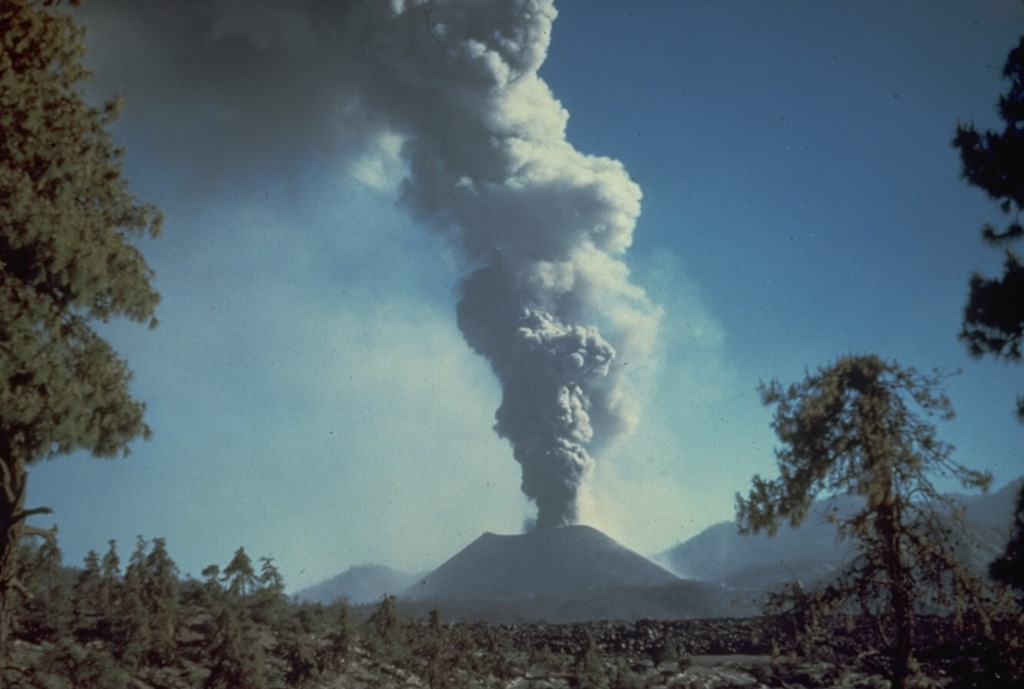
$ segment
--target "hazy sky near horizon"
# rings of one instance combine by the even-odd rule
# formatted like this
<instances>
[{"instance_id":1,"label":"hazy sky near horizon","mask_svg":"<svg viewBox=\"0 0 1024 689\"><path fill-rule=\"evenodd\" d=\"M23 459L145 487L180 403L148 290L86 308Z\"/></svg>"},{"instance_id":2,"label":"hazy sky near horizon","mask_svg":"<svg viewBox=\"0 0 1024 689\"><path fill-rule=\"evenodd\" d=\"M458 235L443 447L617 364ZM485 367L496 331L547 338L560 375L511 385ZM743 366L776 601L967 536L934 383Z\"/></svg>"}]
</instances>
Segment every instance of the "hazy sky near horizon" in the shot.
<instances>
[{"instance_id":1,"label":"hazy sky near horizon","mask_svg":"<svg viewBox=\"0 0 1024 689\"><path fill-rule=\"evenodd\" d=\"M147 404L153 439L134 443L128 459L59 458L31 468L28 502L55 508L39 525L58 524L65 561L73 565L114 538L125 557L137 536L164 537L183 574L227 563L236 548L274 557L291 591L370 561L414 572L436 566L483 532L514 533L535 511L519 490L520 474L507 443L492 431L501 391L487 363L468 347L456 323L457 286L468 270L457 249L398 204L407 168L400 137L373 115L384 100L364 60L363 21L393 4L271 0L162 3L91 0L77 12L89 28L88 61L96 71L90 94L124 96L124 113L113 134L127 149L125 172L138 196L159 206L167 216L163 238L142 243L162 294L158 329L116 322L102 329L135 371L134 390ZM951 142L958 119L995 127L1002 64L1024 29L1024 5L1012 0L723 2L567 0L560 2L540 76L569 115L565 138L580 153L619 160L644 195L625 263L661 319L648 370L633 382L641 413L634 433L598 457L581 499L582 519L644 554L653 554L732 516L734 493L747 491L752 474L775 475L770 413L757 399L759 380L794 381L843 354L871 352L923 369L963 370L945 386L959 417L939 427L961 463L993 472L997 488L1024 472L1020 454L1023 427L1012 420L1016 395L1024 389L1024 368L969 357L957 337L970 273L1000 271L1001 254L981 243L980 226L1000 216L981 191L966 186Z\"/></svg>"}]
</instances>

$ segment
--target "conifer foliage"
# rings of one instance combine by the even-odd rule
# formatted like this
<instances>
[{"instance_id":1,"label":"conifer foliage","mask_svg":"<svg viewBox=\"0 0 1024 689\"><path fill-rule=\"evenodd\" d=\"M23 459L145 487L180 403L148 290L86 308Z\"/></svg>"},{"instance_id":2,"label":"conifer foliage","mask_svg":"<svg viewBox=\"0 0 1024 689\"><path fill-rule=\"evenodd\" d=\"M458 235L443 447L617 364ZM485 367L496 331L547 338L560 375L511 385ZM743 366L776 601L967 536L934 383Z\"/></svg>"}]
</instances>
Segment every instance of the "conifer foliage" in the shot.
<instances>
[{"instance_id":1,"label":"conifer foliage","mask_svg":"<svg viewBox=\"0 0 1024 689\"><path fill-rule=\"evenodd\" d=\"M822 614L850 611L851 603L878 625L880 638L887 640L893 687L904 687L912 671L917 616L925 611L950 610L961 623L982 610L982 581L962 564L957 552L966 545L960 508L933 486L932 477L954 478L967 488L988 488L989 475L964 468L951 459L952 446L939 440L929 418L949 419L954 414L948 399L937 391L942 376L926 375L872 355L847 356L788 388L775 381L760 387L763 402L776 407L773 426L782 445L776 451L781 477L770 481L755 475L748 498L736 497L739 524L747 531L775 533L781 522L801 523L818 494L850 494L862 501L862 508L837 522L839 537L852 541L857 555L836 580L814 596L800 596L802 603L816 606Z\"/></svg>"},{"instance_id":2,"label":"conifer foliage","mask_svg":"<svg viewBox=\"0 0 1024 689\"><path fill-rule=\"evenodd\" d=\"M101 457L122 453L131 439L149 433L143 419L144 405L130 397L127 384L131 374L125 363L92 328L92 322L118 316L152 324L158 297L152 286L153 273L132 240L138 236L159 234L160 216L154 207L136 201L122 175L122 152L113 145L105 129L117 117L117 102L94 108L85 102L79 87L88 74L83 65L82 32L67 11L42 0L3 0L0 4L0 358L0 658L4 658L18 592L23 588L15 578L19 539L26 530L25 519L44 510L25 508L27 467L40 460L83 449Z\"/></svg>"},{"instance_id":3,"label":"conifer foliage","mask_svg":"<svg viewBox=\"0 0 1024 689\"><path fill-rule=\"evenodd\" d=\"M961 337L967 344L972 355L979 357L987 354L1013 361L1021 361L1024 339L1024 267L1018 254L1009 246L1024 237L1020 214L1024 208L1024 37L1008 56L1002 75L1010 82L1007 92L999 98L999 114L1005 125L1003 131L978 132L972 124L959 124L953 144L959 151L962 163L962 174L969 184L981 188L998 206L1007 219L1007 226L1001 230L988 223L982 229L982 237L992 245L1005 247L1004 275L1000 278L989 278L977 273L971 277L968 302L965 308ZM1018 398L1018 418L1024 423L1024 396Z\"/></svg>"}]
</instances>

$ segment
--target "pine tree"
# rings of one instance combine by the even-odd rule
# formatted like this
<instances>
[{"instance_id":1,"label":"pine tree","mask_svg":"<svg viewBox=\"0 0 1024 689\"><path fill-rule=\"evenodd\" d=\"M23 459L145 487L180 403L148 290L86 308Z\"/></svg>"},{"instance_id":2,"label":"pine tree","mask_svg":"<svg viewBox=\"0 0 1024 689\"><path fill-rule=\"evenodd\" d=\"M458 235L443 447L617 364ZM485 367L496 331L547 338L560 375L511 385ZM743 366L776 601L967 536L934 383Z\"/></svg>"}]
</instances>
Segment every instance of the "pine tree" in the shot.
<instances>
[{"instance_id":1,"label":"pine tree","mask_svg":"<svg viewBox=\"0 0 1024 689\"><path fill-rule=\"evenodd\" d=\"M101 578L100 562L99 557L95 550L90 550L84 559L82 568L78 575L72 592L73 596L73 604L76 621L76 627L82 628L88 625L83 620L93 621L99 613L97 601Z\"/></svg>"},{"instance_id":2,"label":"pine tree","mask_svg":"<svg viewBox=\"0 0 1024 689\"><path fill-rule=\"evenodd\" d=\"M259 638L257 630L244 607L236 605L225 605L217 613L210 642L210 673L203 684L203 689L264 689L267 685L264 650Z\"/></svg>"},{"instance_id":3,"label":"pine tree","mask_svg":"<svg viewBox=\"0 0 1024 689\"><path fill-rule=\"evenodd\" d=\"M112 638L115 622L123 599L124 585L121 577L119 557L116 548L116 541L112 539L109 543L109 549L100 560L93 550L86 557L84 570L80 575L75 588L74 597L76 613L76 627L89 636L96 639L108 640Z\"/></svg>"},{"instance_id":4,"label":"pine tree","mask_svg":"<svg viewBox=\"0 0 1024 689\"><path fill-rule=\"evenodd\" d=\"M152 637L145 591L146 581L144 566L147 542L139 535L136 547L131 556L126 569L115 616L112 621L111 637L117 657L133 671L143 665L152 643Z\"/></svg>"},{"instance_id":5,"label":"pine tree","mask_svg":"<svg viewBox=\"0 0 1024 689\"><path fill-rule=\"evenodd\" d=\"M228 582L228 592L244 602L256 583L257 577L250 558L242 546L235 553L231 561L222 573L221 580Z\"/></svg>"},{"instance_id":6,"label":"pine tree","mask_svg":"<svg viewBox=\"0 0 1024 689\"><path fill-rule=\"evenodd\" d=\"M153 207L137 203L122 175L122 152L113 146L105 128L117 117L117 103L91 108L83 98L79 83L89 75L82 64L82 32L69 14L45 0L7 0L0 4L0 283L0 659L8 659L7 644L20 585L16 579L19 538L28 530L25 519L48 509L25 507L28 467L36 462L82 449L102 458L122 453L132 439L150 432L143 420L144 407L128 391L129 368L93 329L92 322L118 316L152 324L158 296L151 286L153 274L131 239L144 234L158 235L159 215Z\"/></svg>"},{"instance_id":7,"label":"pine tree","mask_svg":"<svg viewBox=\"0 0 1024 689\"><path fill-rule=\"evenodd\" d=\"M852 602L858 603L867 617L877 623L883 639L889 639L892 686L902 689L911 674L917 613L923 606L950 610L958 621L984 612L982 583L957 557L958 548L965 540L961 509L932 485L932 475L957 479L964 487L987 488L991 476L967 469L951 460L952 447L938 439L927 417L952 418L953 412L948 399L936 391L942 376L927 376L871 355L847 356L786 389L776 381L760 387L763 402L776 405L773 427L782 445L776 451L781 476L771 482L755 475L748 499L737 496L738 519L745 531L774 533L783 520L798 525L807 515L811 503L820 493L856 495L863 500L863 508L838 523L839 538L853 541L857 555L836 581L808 601L833 612Z\"/></svg>"},{"instance_id":8,"label":"pine tree","mask_svg":"<svg viewBox=\"0 0 1024 689\"><path fill-rule=\"evenodd\" d=\"M116 540L111 539L108 543L109 547L102 560L100 584L97 601L101 609L110 610L117 605L122 594L122 586L120 566L120 559L117 553Z\"/></svg>"},{"instance_id":9,"label":"pine tree","mask_svg":"<svg viewBox=\"0 0 1024 689\"><path fill-rule=\"evenodd\" d=\"M287 617L287 599L284 593L285 587L283 579L270 557L261 557L261 572L257 580L259 586L252 593L251 607L255 621L274 627Z\"/></svg>"},{"instance_id":10,"label":"pine tree","mask_svg":"<svg viewBox=\"0 0 1024 689\"><path fill-rule=\"evenodd\" d=\"M39 543L25 541L20 546L18 579L25 583L25 590L18 611L17 627L21 635L39 639L55 639L70 633L72 617L70 582L62 568L62 554L54 538L48 538Z\"/></svg>"},{"instance_id":11,"label":"pine tree","mask_svg":"<svg viewBox=\"0 0 1024 689\"><path fill-rule=\"evenodd\" d=\"M201 588L200 603L203 608L211 609L225 594L225 593L220 581L220 567L214 563L204 568L201 573L205 580L202 584Z\"/></svg>"},{"instance_id":12,"label":"pine tree","mask_svg":"<svg viewBox=\"0 0 1024 689\"><path fill-rule=\"evenodd\" d=\"M320 663L328 669L337 670L343 666L348 657L350 648L353 643L354 631L352 621L352 617L347 599L342 598L331 603L327 610L329 625L326 637L328 644L324 652L326 657Z\"/></svg>"},{"instance_id":13,"label":"pine tree","mask_svg":"<svg viewBox=\"0 0 1024 689\"><path fill-rule=\"evenodd\" d=\"M70 586L62 571L62 554L55 536L57 527L53 527L54 538L44 538L39 548L40 575L41 581L36 584L37 597L44 612L44 622L48 633L55 637L69 634L71 630L72 607Z\"/></svg>"},{"instance_id":14,"label":"pine tree","mask_svg":"<svg viewBox=\"0 0 1024 689\"><path fill-rule=\"evenodd\" d=\"M142 570L144 589L143 603L146 609L149 628L151 645L149 650L153 660L160 664L169 664L177 656L177 643L178 573L177 566L169 556L164 538L155 538L149 552L145 557Z\"/></svg>"},{"instance_id":15,"label":"pine tree","mask_svg":"<svg viewBox=\"0 0 1024 689\"><path fill-rule=\"evenodd\" d=\"M591 634L587 631L584 641L584 645L576 657L571 678L571 686L581 689L605 689L608 685L608 679L598 652L596 644Z\"/></svg>"},{"instance_id":16,"label":"pine tree","mask_svg":"<svg viewBox=\"0 0 1024 689\"><path fill-rule=\"evenodd\" d=\"M987 278L977 273L971 277L968 302L965 308L960 338L966 342L972 355L979 357L987 354L1017 362L1021 361L1024 338L1024 265L1010 246L1024 236L1020 215L1024 207L1024 37L1009 54L1003 70L1004 77L1010 82L1008 90L999 99L999 113L1006 126L1002 132L988 131L980 134L972 125L958 124L953 146L959 150L962 163L962 175L968 183L983 190L1009 219L1006 229L1000 230L987 223L982 230L983 239L995 247L1005 247L1004 275L997 279ZM1018 398L1018 419L1024 423L1024 395Z\"/></svg>"},{"instance_id":17,"label":"pine tree","mask_svg":"<svg viewBox=\"0 0 1024 689\"><path fill-rule=\"evenodd\" d=\"M384 595L365 623L366 633L363 638L370 650L396 664L400 664L408 660L410 650L405 632L405 627L396 610L396 597L392 595Z\"/></svg>"}]
</instances>

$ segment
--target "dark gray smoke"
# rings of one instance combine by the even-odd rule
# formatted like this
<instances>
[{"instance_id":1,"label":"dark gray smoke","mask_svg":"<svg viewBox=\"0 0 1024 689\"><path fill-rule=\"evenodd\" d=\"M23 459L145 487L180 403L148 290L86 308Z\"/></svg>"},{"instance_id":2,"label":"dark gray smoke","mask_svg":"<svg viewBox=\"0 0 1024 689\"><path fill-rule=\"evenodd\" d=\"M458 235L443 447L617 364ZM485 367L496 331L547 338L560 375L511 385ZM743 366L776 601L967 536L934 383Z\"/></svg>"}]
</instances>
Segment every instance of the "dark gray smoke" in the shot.
<instances>
[{"instance_id":1,"label":"dark gray smoke","mask_svg":"<svg viewBox=\"0 0 1024 689\"><path fill-rule=\"evenodd\" d=\"M566 113L536 73L546 53L555 12L551 3L528 0L466 0L450 2L405 3L377 36L378 57L409 90L415 102L414 117L405 119L410 173L403 186L403 200L416 215L450 237L477 269L463 282L457 321L469 344L489 360L502 385L503 399L496 415L496 431L512 443L514 457L522 465L522 490L538 505L537 527L559 526L577 521L577 492L593 461L588 451L610 441L634 424L633 411L623 392L622 367L636 351L628 332L631 327L650 332L655 314L617 257L630 245L641 192L616 161L582 155L565 141Z\"/></svg>"},{"instance_id":2,"label":"dark gray smoke","mask_svg":"<svg viewBox=\"0 0 1024 689\"><path fill-rule=\"evenodd\" d=\"M461 282L457 321L470 347L488 359L504 390L494 429L509 441L522 470L522 491L537 504L539 528L575 522L579 489L597 454L635 425L637 411L623 372L643 366L650 354L659 312L631 281L622 256L631 243L641 194L618 161L578 153L564 138L568 115L536 73L545 57L556 13L551 0L363 0L220 0L162 3L93 0L95 45L108 64L97 65L100 75L122 64L118 85L156 120L171 123L176 111L209 112L204 129L185 135L209 138L210 167L256 165L324 149L341 160L353 160L385 142L398 140L407 171L400 188L400 203L425 225L447 238L464 262L467 277Z\"/></svg>"}]
</instances>

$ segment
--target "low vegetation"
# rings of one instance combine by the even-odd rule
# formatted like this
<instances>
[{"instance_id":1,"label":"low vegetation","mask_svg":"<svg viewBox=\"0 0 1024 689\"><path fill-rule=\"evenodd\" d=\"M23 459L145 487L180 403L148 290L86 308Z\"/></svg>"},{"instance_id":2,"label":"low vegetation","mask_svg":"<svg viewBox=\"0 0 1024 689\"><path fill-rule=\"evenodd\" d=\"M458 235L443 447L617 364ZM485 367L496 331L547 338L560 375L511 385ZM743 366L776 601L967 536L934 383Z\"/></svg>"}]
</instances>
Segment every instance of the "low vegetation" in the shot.
<instances>
[{"instance_id":1,"label":"low vegetation","mask_svg":"<svg viewBox=\"0 0 1024 689\"><path fill-rule=\"evenodd\" d=\"M199 580L180 577L162 539L138 540L125 565L114 541L102 556L91 551L80 567L66 567L51 540L22 544L20 578L29 584L17 607L10 654L0 670L0 686L18 689L229 689L368 687L595 687L608 689L657 686L748 687L887 686L886 637L872 619L853 615L818 616L811 591L786 590L787 604L769 607L761 617L510 624L445 619L439 606L418 617L408 616L394 597L384 597L375 605L352 609L343 598L329 605L296 602L285 595L283 581L270 557L255 562L240 547L225 567L210 565ZM951 687L1019 685L1024 665L1020 610L1012 604L992 611L990 628L983 630L957 625L954 615L920 616L912 680L920 686L925 678Z\"/></svg>"}]
</instances>

